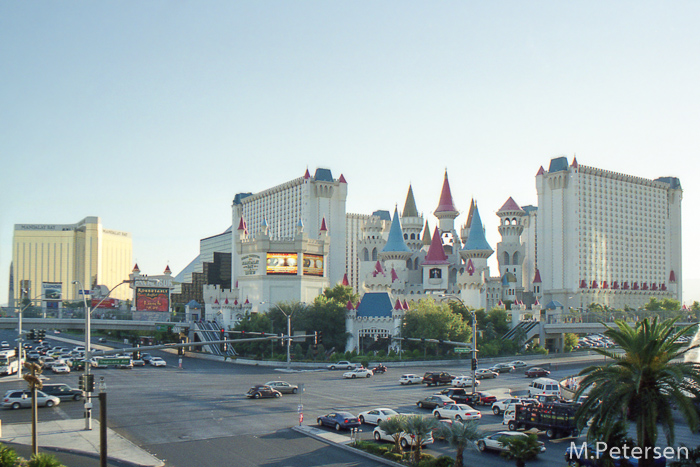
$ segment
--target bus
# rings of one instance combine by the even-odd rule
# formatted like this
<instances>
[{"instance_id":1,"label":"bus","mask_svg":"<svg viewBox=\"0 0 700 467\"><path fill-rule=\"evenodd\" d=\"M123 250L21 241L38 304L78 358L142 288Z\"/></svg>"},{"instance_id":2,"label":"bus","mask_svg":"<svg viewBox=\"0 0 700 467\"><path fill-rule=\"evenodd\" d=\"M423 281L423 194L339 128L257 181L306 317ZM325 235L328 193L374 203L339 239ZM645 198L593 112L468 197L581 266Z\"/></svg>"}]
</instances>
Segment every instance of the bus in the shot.
<instances>
[{"instance_id":1,"label":"bus","mask_svg":"<svg viewBox=\"0 0 700 467\"><path fill-rule=\"evenodd\" d=\"M17 373L19 369L19 360L14 356L3 355L5 356L0 356L0 374L5 375L11 375Z\"/></svg>"}]
</instances>

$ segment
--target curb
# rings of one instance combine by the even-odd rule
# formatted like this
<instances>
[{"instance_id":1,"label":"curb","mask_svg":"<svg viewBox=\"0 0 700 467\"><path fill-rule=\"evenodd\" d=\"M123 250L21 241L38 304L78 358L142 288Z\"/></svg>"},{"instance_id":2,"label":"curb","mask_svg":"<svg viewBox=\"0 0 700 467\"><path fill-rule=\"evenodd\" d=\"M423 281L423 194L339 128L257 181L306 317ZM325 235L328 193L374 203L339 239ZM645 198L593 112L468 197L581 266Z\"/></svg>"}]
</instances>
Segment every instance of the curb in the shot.
<instances>
[{"instance_id":1,"label":"curb","mask_svg":"<svg viewBox=\"0 0 700 467\"><path fill-rule=\"evenodd\" d=\"M294 426L292 430L304 435L315 439L326 444L337 447L347 452L353 453L370 460L394 467L407 467L403 464L397 463L379 456L374 455L362 450L351 447L346 444L335 443L322 436L320 436L310 431L311 427L305 426Z\"/></svg>"}]
</instances>

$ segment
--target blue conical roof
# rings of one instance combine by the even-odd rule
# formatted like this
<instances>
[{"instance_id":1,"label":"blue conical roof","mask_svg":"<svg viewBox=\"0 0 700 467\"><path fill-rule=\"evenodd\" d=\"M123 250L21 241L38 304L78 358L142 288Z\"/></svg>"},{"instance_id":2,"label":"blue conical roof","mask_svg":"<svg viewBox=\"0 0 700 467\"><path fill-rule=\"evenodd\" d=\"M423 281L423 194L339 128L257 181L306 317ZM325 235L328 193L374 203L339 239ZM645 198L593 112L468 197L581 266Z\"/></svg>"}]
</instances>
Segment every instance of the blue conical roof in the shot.
<instances>
[{"instance_id":1,"label":"blue conical roof","mask_svg":"<svg viewBox=\"0 0 700 467\"><path fill-rule=\"evenodd\" d=\"M478 207L475 207L471 221L468 239L463 249L464 250L484 250L493 251L487 241L485 235L478 209Z\"/></svg>"},{"instance_id":2,"label":"blue conical roof","mask_svg":"<svg viewBox=\"0 0 700 467\"><path fill-rule=\"evenodd\" d=\"M394 216L391 225L387 242L382 251L385 252L409 252L411 251L407 246L404 240L397 207L395 209Z\"/></svg>"}]
</instances>

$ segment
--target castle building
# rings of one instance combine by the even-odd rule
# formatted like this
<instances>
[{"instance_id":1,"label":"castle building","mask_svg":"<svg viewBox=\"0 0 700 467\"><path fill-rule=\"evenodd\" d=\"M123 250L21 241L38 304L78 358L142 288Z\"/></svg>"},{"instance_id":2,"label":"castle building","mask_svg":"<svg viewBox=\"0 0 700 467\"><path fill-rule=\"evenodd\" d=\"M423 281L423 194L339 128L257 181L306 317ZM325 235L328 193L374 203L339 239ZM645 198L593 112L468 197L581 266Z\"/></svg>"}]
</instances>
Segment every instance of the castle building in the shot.
<instances>
[{"instance_id":1,"label":"castle building","mask_svg":"<svg viewBox=\"0 0 700 467\"><path fill-rule=\"evenodd\" d=\"M74 224L15 224L12 251L12 281L10 285L10 303L18 303L25 298L33 301L41 299L45 306L58 308L61 300L75 300L83 298L79 293L80 286L74 285L72 281L79 281L84 289L91 289L98 285L106 285L109 289L129 278L132 262L132 241L131 234L127 232L105 229L99 217L90 216ZM112 292L112 298L125 300L131 298L131 293L127 287L119 287Z\"/></svg>"}]
</instances>

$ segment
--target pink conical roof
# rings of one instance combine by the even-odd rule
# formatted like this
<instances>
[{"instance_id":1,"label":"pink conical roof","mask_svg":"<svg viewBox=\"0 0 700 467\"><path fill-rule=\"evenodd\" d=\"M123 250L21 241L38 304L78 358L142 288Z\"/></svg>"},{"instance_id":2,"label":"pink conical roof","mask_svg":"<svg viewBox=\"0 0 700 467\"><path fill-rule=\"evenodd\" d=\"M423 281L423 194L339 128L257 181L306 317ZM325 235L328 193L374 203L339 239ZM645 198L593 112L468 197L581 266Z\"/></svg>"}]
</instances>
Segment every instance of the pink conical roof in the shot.
<instances>
[{"instance_id":1,"label":"pink conical roof","mask_svg":"<svg viewBox=\"0 0 700 467\"><path fill-rule=\"evenodd\" d=\"M518 204L514 201L512 197L509 197L505 204L499 209L499 213L501 211L522 211Z\"/></svg>"},{"instance_id":2,"label":"pink conical roof","mask_svg":"<svg viewBox=\"0 0 700 467\"><path fill-rule=\"evenodd\" d=\"M407 301L408 300L404 299L403 304L403 309L405 310L409 310L409 306Z\"/></svg>"},{"instance_id":3,"label":"pink conical roof","mask_svg":"<svg viewBox=\"0 0 700 467\"><path fill-rule=\"evenodd\" d=\"M169 265L166 265L166 267L164 271L164 274L170 274L171 272L171 268L170 270Z\"/></svg>"},{"instance_id":4,"label":"pink conical roof","mask_svg":"<svg viewBox=\"0 0 700 467\"><path fill-rule=\"evenodd\" d=\"M445 171L444 181L440 198L438 207L436 208L435 213L444 212L458 212L454 204L448 179L447 171Z\"/></svg>"},{"instance_id":5,"label":"pink conical roof","mask_svg":"<svg viewBox=\"0 0 700 467\"><path fill-rule=\"evenodd\" d=\"M326 225L325 216L322 220L322 222L320 230L322 232L324 232L328 230Z\"/></svg>"},{"instance_id":6,"label":"pink conical roof","mask_svg":"<svg viewBox=\"0 0 700 467\"><path fill-rule=\"evenodd\" d=\"M229 303L228 298L226 298L224 304L228 305Z\"/></svg>"},{"instance_id":7,"label":"pink conical roof","mask_svg":"<svg viewBox=\"0 0 700 467\"><path fill-rule=\"evenodd\" d=\"M219 304L218 298L217 300L216 298L214 304Z\"/></svg>"},{"instance_id":8,"label":"pink conical roof","mask_svg":"<svg viewBox=\"0 0 700 467\"><path fill-rule=\"evenodd\" d=\"M433 234L431 244L429 248L428 252L422 264L431 265L448 264L448 258L444 250L439 230L436 226Z\"/></svg>"},{"instance_id":9,"label":"pink conical roof","mask_svg":"<svg viewBox=\"0 0 700 467\"><path fill-rule=\"evenodd\" d=\"M346 309L349 310L353 310L354 308L352 303L349 299L346 305Z\"/></svg>"},{"instance_id":10,"label":"pink conical roof","mask_svg":"<svg viewBox=\"0 0 700 467\"><path fill-rule=\"evenodd\" d=\"M671 273L670 271L669 282L676 282L676 278L675 273L672 269Z\"/></svg>"},{"instance_id":11,"label":"pink conical roof","mask_svg":"<svg viewBox=\"0 0 700 467\"><path fill-rule=\"evenodd\" d=\"M393 283L396 280L398 280L398 275L394 268L392 266L391 273L391 279Z\"/></svg>"},{"instance_id":12,"label":"pink conical roof","mask_svg":"<svg viewBox=\"0 0 700 467\"><path fill-rule=\"evenodd\" d=\"M238 231L243 231L247 230L246 223L243 217L241 217L239 222Z\"/></svg>"},{"instance_id":13,"label":"pink conical roof","mask_svg":"<svg viewBox=\"0 0 700 467\"><path fill-rule=\"evenodd\" d=\"M339 179L338 178L339 183L343 183L347 184L346 180L343 174L342 173Z\"/></svg>"},{"instance_id":14,"label":"pink conical roof","mask_svg":"<svg viewBox=\"0 0 700 467\"><path fill-rule=\"evenodd\" d=\"M574 157L574 158L572 162L571 167L576 168L578 168L578 163L575 156Z\"/></svg>"},{"instance_id":15,"label":"pink conical roof","mask_svg":"<svg viewBox=\"0 0 700 467\"><path fill-rule=\"evenodd\" d=\"M308 179L307 180L310 178L310 174L308 168L307 168L305 173L304 175L304 179Z\"/></svg>"},{"instance_id":16,"label":"pink conical roof","mask_svg":"<svg viewBox=\"0 0 700 467\"><path fill-rule=\"evenodd\" d=\"M545 173L545 171L543 167L544 166L540 166L540 167L537 173L535 174L537 175L541 175Z\"/></svg>"},{"instance_id":17,"label":"pink conical roof","mask_svg":"<svg viewBox=\"0 0 700 467\"><path fill-rule=\"evenodd\" d=\"M343 277L342 284L344 286L348 286L350 285L349 282L347 275L347 273L345 273Z\"/></svg>"},{"instance_id":18,"label":"pink conical roof","mask_svg":"<svg viewBox=\"0 0 700 467\"><path fill-rule=\"evenodd\" d=\"M137 263L136 262L132 271L133 272L140 272L140 270Z\"/></svg>"},{"instance_id":19,"label":"pink conical roof","mask_svg":"<svg viewBox=\"0 0 700 467\"><path fill-rule=\"evenodd\" d=\"M467 264L466 272L467 270L467 272L470 276L473 275L475 271L475 267L473 263L471 258L469 258Z\"/></svg>"},{"instance_id":20,"label":"pink conical roof","mask_svg":"<svg viewBox=\"0 0 700 467\"><path fill-rule=\"evenodd\" d=\"M378 274L384 274L384 271L380 261L377 261L375 265L375 267L374 276L376 276Z\"/></svg>"},{"instance_id":21,"label":"pink conical roof","mask_svg":"<svg viewBox=\"0 0 700 467\"><path fill-rule=\"evenodd\" d=\"M397 298L394 308L395 310L399 310L403 309L402 306L401 301L398 299Z\"/></svg>"},{"instance_id":22,"label":"pink conical roof","mask_svg":"<svg viewBox=\"0 0 700 467\"><path fill-rule=\"evenodd\" d=\"M535 273L535 277L533 281L533 283L541 283L542 281L540 275L539 269L536 269Z\"/></svg>"}]
</instances>

